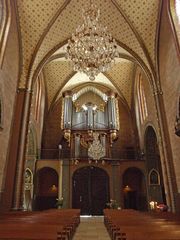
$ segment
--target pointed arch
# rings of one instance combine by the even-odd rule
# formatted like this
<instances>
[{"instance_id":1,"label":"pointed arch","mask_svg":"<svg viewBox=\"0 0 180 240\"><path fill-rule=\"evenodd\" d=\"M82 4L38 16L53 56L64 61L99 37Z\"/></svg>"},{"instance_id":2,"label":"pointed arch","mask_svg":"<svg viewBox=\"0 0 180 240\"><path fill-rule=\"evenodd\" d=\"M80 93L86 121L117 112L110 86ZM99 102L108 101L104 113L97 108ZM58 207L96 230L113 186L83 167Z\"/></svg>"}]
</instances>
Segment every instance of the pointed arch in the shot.
<instances>
[{"instance_id":1,"label":"pointed arch","mask_svg":"<svg viewBox=\"0 0 180 240\"><path fill-rule=\"evenodd\" d=\"M105 94L101 91L95 87L93 86L87 86L85 87L80 90L75 94L73 95L73 99L74 97L76 101L81 95L82 95L90 91L96 94L101 97L104 101L107 101L107 97L106 94Z\"/></svg>"},{"instance_id":2,"label":"pointed arch","mask_svg":"<svg viewBox=\"0 0 180 240\"><path fill-rule=\"evenodd\" d=\"M11 13L10 0L4 0L0 1L0 67L2 67L4 55L5 50L8 36L9 31L10 27L11 19Z\"/></svg>"},{"instance_id":3,"label":"pointed arch","mask_svg":"<svg viewBox=\"0 0 180 240\"><path fill-rule=\"evenodd\" d=\"M159 172L155 169L154 168L150 170L148 177L149 181L149 185L160 185L160 177Z\"/></svg>"},{"instance_id":4,"label":"pointed arch","mask_svg":"<svg viewBox=\"0 0 180 240\"><path fill-rule=\"evenodd\" d=\"M141 73L140 73L137 80L137 93L138 101L139 111L141 123L143 123L146 119L148 116L147 106L145 94L143 83L143 79Z\"/></svg>"}]
</instances>

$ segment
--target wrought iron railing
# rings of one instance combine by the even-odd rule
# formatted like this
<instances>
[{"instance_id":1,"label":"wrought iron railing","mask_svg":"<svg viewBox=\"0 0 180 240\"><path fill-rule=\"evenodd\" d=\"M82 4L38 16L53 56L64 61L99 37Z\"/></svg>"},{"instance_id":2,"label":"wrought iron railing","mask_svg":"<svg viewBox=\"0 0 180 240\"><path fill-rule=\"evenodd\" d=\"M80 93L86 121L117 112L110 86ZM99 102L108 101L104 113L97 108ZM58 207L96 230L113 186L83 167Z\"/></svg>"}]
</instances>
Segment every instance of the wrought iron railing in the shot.
<instances>
[{"instance_id":1,"label":"wrought iron railing","mask_svg":"<svg viewBox=\"0 0 180 240\"><path fill-rule=\"evenodd\" d=\"M74 158L82 159L86 159L88 158L87 151L79 152L81 153L77 156L75 156L75 154L70 151L71 150L67 148L65 149L60 150L58 149L42 149L41 152L41 159L69 159L71 158L76 159ZM104 157L104 159L119 160L141 160L143 159L142 156L135 151L133 150L116 150L112 149L110 153Z\"/></svg>"}]
</instances>

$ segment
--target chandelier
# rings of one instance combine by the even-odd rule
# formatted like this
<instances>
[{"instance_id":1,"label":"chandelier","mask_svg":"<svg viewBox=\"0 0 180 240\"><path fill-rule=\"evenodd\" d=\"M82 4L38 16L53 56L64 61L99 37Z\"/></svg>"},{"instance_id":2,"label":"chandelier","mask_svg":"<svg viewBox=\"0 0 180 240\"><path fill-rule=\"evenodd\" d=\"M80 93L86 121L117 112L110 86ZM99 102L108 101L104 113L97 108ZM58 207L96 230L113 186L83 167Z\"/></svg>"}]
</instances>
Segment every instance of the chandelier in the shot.
<instances>
[{"instance_id":1,"label":"chandelier","mask_svg":"<svg viewBox=\"0 0 180 240\"><path fill-rule=\"evenodd\" d=\"M117 46L116 41L112 37L107 31L107 27L104 27L99 23L100 11L97 6L90 2L90 7L87 11L83 10L83 15L84 23L80 26L77 27L76 31L68 41L67 52L67 58L73 61L75 71L83 72L88 76L91 81L95 80L95 78L99 73L107 71L112 65L115 61L115 57L118 57Z\"/></svg>"},{"instance_id":2,"label":"chandelier","mask_svg":"<svg viewBox=\"0 0 180 240\"><path fill-rule=\"evenodd\" d=\"M105 156L106 155L106 151L104 146L100 143L99 136L99 134L97 133L93 133L93 140L92 145L91 143L88 149L88 156L97 161L101 158Z\"/></svg>"}]
</instances>

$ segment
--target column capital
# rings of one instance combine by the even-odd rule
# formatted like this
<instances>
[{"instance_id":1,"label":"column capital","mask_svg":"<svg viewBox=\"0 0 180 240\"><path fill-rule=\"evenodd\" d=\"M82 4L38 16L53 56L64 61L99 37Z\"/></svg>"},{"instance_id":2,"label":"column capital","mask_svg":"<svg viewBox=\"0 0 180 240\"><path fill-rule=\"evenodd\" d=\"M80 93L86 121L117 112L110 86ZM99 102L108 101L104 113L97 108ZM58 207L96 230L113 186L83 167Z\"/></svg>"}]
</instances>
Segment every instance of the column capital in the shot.
<instances>
[{"instance_id":1,"label":"column capital","mask_svg":"<svg viewBox=\"0 0 180 240\"><path fill-rule=\"evenodd\" d=\"M111 90L109 91L108 92L107 90L106 95L111 98L116 98L117 97L117 93L116 93Z\"/></svg>"},{"instance_id":2,"label":"column capital","mask_svg":"<svg viewBox=\"0 0 180 240\"><path fill-rule=\"evenodd\" d=\"M62 93L63 97L72 97L73 93L73 92L69 90L67 91L66 91Z\"/></svg>"}]
</instances>

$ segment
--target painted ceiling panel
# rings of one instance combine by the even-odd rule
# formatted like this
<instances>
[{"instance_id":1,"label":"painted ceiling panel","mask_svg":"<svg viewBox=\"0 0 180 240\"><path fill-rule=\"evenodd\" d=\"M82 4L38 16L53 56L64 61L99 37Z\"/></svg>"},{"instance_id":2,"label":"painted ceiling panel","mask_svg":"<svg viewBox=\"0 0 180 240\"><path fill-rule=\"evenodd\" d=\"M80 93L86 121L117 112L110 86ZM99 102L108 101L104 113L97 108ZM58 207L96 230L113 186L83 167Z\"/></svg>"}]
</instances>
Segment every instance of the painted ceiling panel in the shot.
<instances>
[{"instance_id":1,"label":"painted ceiling panel","mask_svg":"<svg viewBox=\"0 0 180 240\"><path fill-rule=\"evenodd\" d=\"M148 1L150 0L144 0L140 1L136 0L123 0L125 1L119 0L115 0L118 4L130 21L132 25L137 31L144 42L152 61L155 65L155 40L158 15L160 5L160 1L154 0Z\"/></svg>"},{"instance_id":2,"label":"painted ceiling panel","mask_svg":"<svg viewBox=\"0 0 180 240\"><path fill-rule=\"evenodd\" d=\"M71 1L64 10L59 16L47 34L39 49L35 62L32 73L36 68L40 62L45 56L49 51L59 44L62 43L70 37L77 27L79 25L82 23L82 7L87 8L87 3L85 7L85 2L81 0L77 1L78 0L71 0ZM119 11L110 1L105 1L99 0L95 3L99 6L101 10L101 21L103 25L108 27L108 31L112 34L114 38L121 42L138 55L144 62L148 67L148 63L146 57L140 44L136 38L132 30L123 17Z\"/></svg>"},{"instance_id":3,"label":"painted ceiling panel","mask_svg":"<svg viewBox=\"0 0 180 240\"><path fill-rule=\"evenodd\" d=\"M22 44L23 66L23 73L21 79L21 84L20 82L21 87L24 87L25 83L26 76L28 69L30 61L34 52L36 46L41 36L49 23L57 11L61 6L64 2L64 0L55 0L51 1L47 0L17 0L17 4L19 16L19 21L21 32Z\"/></svg>"},{"instance_id":4,"label":"painted ceiling panel","mask_svg":"<svg viewBox=\"0 0 180 240\"><path fill-rule=\"evenodd\" d=\"M61 87L62 87L64 83L67 79L72 73L72 69L70 68L69 67L69 62L65 61L63 62L59 62L55 61L57 62L51 62L46 65L44 69L44 73L46 84L48 99L48 106L49 108L55 96L58 92Z\"/></svg>"},{"instance_id":5,"label":"painted ceiling panel","mask_svg":"<svg viewBox=\"0 0 180 240\"><path fill-rule=\"evenodd\" d=\"M119 89L123 95L127 102L130 108L131 108L132 90L133 78L134 74L134 63L133 63L129 61L124 62L116 64L111 70L107 72L107 75L114 83Z\"/></svg>"},{"instance_id":6,"label":"painted ceiling panel","mask_svg":"<svg viewBox=\"0 0 180 240\"><path fill-rule=\"evenodd\" d=\"M67 39L71 37L78 25L81 25L83 21L82 14L82 8L88 9L89 1L79 0L55 0L51 1L47 0L17 0L22 42L23 68L19 87L24 88L26 85L28 71L31 75L30 80L40 63L50 51L56 47L56 51L65 44ZM101 11L100 20L102 25L107 26L108 30L121 46L130 51L130 53L143 62L151 72L151 68L146 55L144 45L154 64L155 58L155 40L159 1L155 0L101 0L96 0L95 3ZM59 61L54 61L46 65L44 70L46 81L49 107L60 88L66 82L68 77L73 73L72 67L64 58ZM111 88L114 88L113 84L119 88L130 106L131 104L132 74L133 76L134 63L127 61L121 62L120 60L105 76L109 76L112 83L108 83ZM70 88L77 85L77 80L70 80L66 86ZM29 66L32 57L35 57L35 60L30 71ZM39 41L39 49L35 49ZM124 54L128 55L125 50ZM45 38L42 39L42 34Z\"/></svg>"}]
</instances>

